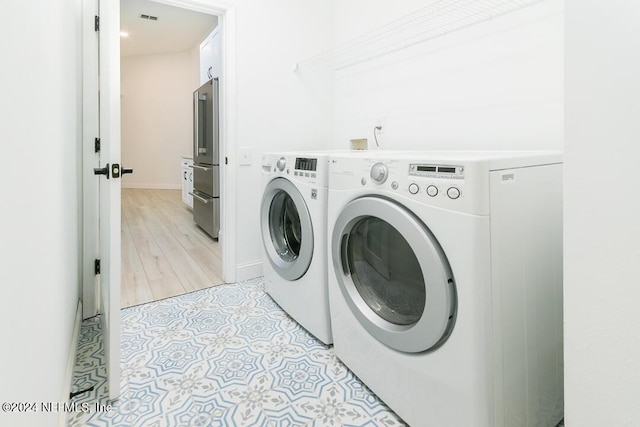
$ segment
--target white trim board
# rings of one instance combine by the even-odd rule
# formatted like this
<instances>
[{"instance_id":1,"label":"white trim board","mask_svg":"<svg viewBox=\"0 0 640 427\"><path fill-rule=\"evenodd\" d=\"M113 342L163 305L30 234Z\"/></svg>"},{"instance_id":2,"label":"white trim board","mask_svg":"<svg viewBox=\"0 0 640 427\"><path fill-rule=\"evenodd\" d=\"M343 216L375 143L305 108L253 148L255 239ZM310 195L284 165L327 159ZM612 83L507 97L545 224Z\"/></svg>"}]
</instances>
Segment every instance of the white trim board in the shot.
<instances>
[{"instance_id":1,"label":"white trim board","mask_svg":"<svg viewBox=\"0 0 640 427\"><path fill-rule=\"evenodd\" d=\"M236 275L237 281L241 281L250 279L261 276L263 275L262 260L248 262L237 265Z\"/></svg>"},{"instance_id":2,"label":"white trim board","mask_svg":"<svg viewBox=\"0 0 640 427\"><path fill-rule=\"evenodd\" d=\"M83 315L83 309L82 300L78 300L71 342L68 355L68 359L65 374L61 402L70 402L70 394L72 389L74 373L77 355L77 351ZM58 422L59 427L66 427L68 424L68 411L60 411Z\"/></svg>"}]
</instances>

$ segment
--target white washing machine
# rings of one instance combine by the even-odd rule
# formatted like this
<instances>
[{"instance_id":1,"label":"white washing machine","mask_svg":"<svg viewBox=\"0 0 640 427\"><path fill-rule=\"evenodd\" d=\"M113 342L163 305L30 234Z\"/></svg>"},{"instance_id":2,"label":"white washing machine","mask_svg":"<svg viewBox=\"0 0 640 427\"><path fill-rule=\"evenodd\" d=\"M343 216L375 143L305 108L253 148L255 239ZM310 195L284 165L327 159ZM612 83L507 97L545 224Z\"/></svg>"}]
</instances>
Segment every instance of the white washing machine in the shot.
<instances>
[{"instance_id":1,"label":"white washing machine","mask_svg":"<svg viewBox=\"0 0 640 427\"><path fill-rule=\"evenodd\" d=\"M328 153L300 152L296 153L265 153L262 158L263 192L260 217L264 253L263 268L266 291L287 313L308 331L325 344L332 343L327 284L327 252L326 235L327 217Z\"/></svg>"},{"instance_id":2,"label":"white washing machine","mask_svg":"<svg viewBox=\"0 0 640 427\"><path fill-rule=\"evenodd\" d=\"M410 426L492 427L555 426L563 418L562 254L562 156L555 152L425 152L405 153L377 152L365 157L342 154L330 158L328 210L329 274L328 282L335 354Z\"/></svg>"}]
</instances>

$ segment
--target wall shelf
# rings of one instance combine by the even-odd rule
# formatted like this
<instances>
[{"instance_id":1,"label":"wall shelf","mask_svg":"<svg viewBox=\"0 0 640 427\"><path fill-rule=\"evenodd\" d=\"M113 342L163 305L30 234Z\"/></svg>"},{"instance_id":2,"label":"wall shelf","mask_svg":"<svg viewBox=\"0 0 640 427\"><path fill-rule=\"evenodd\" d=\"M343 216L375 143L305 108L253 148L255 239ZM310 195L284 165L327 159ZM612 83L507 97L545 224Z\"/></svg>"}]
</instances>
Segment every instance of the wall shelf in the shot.
<instances>
[{"instance_id":1,"label":"wall shelf","mask_svg":"<svg viewBox=\"0 0 640 427\"><path fill-rule=\"evenodd\" d=\"M329 66L334 69L338 70L398 51L424 42L513 12L545 0L436 0L427 6L396 20L335 47L330 51L311 57L299 62L297 66L301 68L311 66Z\"/></svg>"}]
</instances>

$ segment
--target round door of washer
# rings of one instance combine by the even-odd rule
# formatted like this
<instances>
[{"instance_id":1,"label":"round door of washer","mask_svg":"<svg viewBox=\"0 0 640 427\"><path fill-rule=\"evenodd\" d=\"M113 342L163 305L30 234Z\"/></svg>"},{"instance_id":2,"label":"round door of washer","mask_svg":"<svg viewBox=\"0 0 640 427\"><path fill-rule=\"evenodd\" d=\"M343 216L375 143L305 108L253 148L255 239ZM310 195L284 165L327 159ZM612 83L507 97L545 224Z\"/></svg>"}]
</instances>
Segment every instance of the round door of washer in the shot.
<instances>
[{"instance_id":1,"label":"round door of washer","mask_svg":"<svg viewBox=\"0 0 640 427\"><path fill-rule=\"evenodd\" d=\"M288 180L284 178L275 178L266 186L261 203L261 225L263 245L270 263L276 272L283 278L291 281L296 280L303 276L309 268L313 255L313 232L310 214L306 204L299 190Z\"/></svg>"},{"instance_id":2,"label":"round door of washer","mask_svg":"<svg viewBox=\"0 0 640 427\"><path fill-rule=\"evenodd\" d=\"M448 260L436 238L420 219L403 206L390 200L368 195L347 204L336 220L332 237L332 259L341 292L353 314L371 335L379 341L396 350L411 353L433 350L446 341L454 326L457 306L456 287Z\"/></svg>"}]
</instances>

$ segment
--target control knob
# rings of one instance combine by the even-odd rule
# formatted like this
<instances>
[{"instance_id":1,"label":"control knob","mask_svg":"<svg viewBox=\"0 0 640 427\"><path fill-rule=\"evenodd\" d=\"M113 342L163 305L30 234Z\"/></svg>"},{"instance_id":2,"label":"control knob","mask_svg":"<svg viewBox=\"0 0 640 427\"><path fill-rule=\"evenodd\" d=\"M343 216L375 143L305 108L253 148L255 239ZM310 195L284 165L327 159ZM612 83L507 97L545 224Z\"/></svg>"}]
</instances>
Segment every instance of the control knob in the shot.
<instances>
[{"instance_id":1,"label":"control knob","mask_svg":"<svg viewBox=\"0 0 640 427\"><path fill-rule=\"evenodd\" d=\"M276 164L277 169L281 171L283 171L286 165L286 160L284 157L280 157L282 158L279 158Z\"/></svg>"},{"instance_id":2,"label":"control knob","mask_svg":"<svg viewBox=\"0 0 640 427\"><path fill-rule=\"evenodd\" d=\"M388 170L386 166L382 163L377 163L372 166L370 173L370 176L372 180L378 184L383 184L387 180L388 176Z\"/></svg>"}]
</instances>

